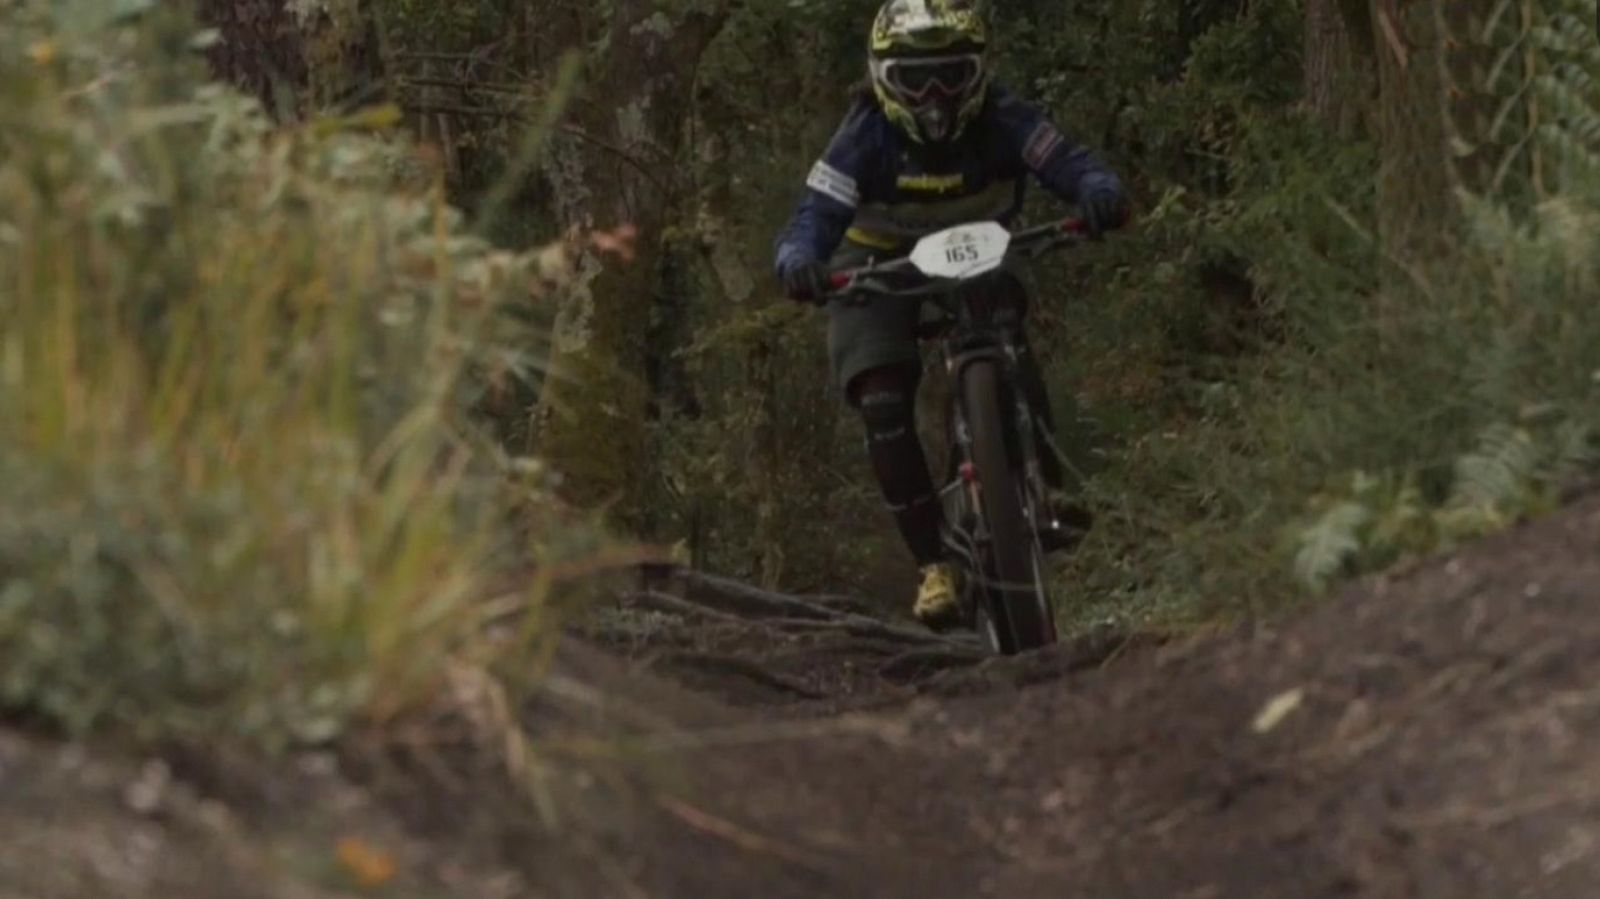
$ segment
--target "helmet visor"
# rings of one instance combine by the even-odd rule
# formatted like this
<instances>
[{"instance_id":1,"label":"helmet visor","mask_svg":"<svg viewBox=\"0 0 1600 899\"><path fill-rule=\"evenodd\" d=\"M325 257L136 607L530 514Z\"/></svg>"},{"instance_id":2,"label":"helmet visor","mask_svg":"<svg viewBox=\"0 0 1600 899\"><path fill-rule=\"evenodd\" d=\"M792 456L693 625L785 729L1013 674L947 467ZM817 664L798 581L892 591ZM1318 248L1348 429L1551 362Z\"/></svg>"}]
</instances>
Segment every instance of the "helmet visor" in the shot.
<instances>
[{"instance_id":1,"label":"helmet visor","mask_svg":"<svg viewBox=\"0 0 1600 899\"><path fill-rule=\"evenodd\" d=\"M976 54L964 54L956 56L920 57L881 60L880 76L886 85L905 101L914 102L937 96L956 97L971 92L981 79L983 70L981 57Z\"/></svg>"}]
</instances>

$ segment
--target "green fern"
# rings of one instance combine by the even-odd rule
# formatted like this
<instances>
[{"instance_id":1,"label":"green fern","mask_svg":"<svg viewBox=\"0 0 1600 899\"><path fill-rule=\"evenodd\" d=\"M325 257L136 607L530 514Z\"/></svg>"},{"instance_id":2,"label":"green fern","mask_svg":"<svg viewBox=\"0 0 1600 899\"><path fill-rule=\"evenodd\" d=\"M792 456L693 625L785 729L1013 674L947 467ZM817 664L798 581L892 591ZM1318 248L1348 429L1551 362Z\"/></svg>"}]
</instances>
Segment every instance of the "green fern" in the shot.
<instances>
[{"instance_id":1,"label":"green fern","mask_svg":"<svg viewBox=\"0 0 1600 899\"><path fill-rule=\"evenodd\" d=\"M1594 37L1595 0L1556 0L1530 36L1540 63L1534 94L1549 110L1548 120L1541 123L1537 137L1539 143L1560 166L1553 189L1569 189L1600 174L1600 91L1596 90L1600 71L1600 45Z\"/></svg>"},{"instance_id":2,"label":"green fern","mask_svg":"<svg viewBox=\"0 0 1600 899\"><path fill-rule=\"evenodd\" d=\"M1552 452L1548 467L1548 474L1551 481L1558 486L1563 486L1594 472L1600 460L1600 449L1597 449L1595 429L1589 423L1575 420L1567 420L1557 424L1552 440Z\"/></svg>"},{"instance_id":3,"label":"green fern","mask_svg":"<svg viewBox=\"0 0 1600 899\"><path fill-rule=\"evenodd\" d=\"M1308 524L1295 533L1294 571L1302 582L1319 591L1350 570L1375 570L1407 558L1445 550L1463 540L1493 533L1529 516L1548 512L1557 502L1559 488L1595 471L1600 459L1595 426L1553 403L1525 405L1515 424L1501 423L1482 430L1473 449L1455 462L1453 487L1443 503L1429 503L1411 471L1377 476L1360 471L1352 475L1347 486Z\"/></svg>"},{"instance_id":4,"label":"green fern","mask_svg":"<svg viewBox=\"0 0 1600 899\"><path fill-rule=\"evenodd\" d=\"M1519 504L1540 474L1541 453L1531 434L1523 428L1506 425L1495 425L1487 429L1480 437L1476 449L1462 457L1456 463L1456 481L1451 506L1511 508Z\"/></svg>"},{"instance_id":5,"label":"green fern","mask_svg":"<svg viewBox=\"0 0 1600 899\"><path fill-rule=\"evenodd\" d=\"M1581 180L1600 173L1600 91L1595 90L1600 76L1600 46L1594 38L1595 0L1546 0L1536 4L1523 0L1502 0L1466 34L1456 36L1485 51L1489 63L1471 76L1474 83L1460 86L1464 93L1494 98L1493 112L1484 123L1455 122L1456 144L1468 152L1493 147L1495 167L1487 192L1503 200L1530 196L1537 199L1570 189Z\"/></svg>"},{"instance_id":6,"label":"green fern","mask_svg":"<svg viewBox=\"0 0 1600 899\"><path fill-rule=\"evenodd\" d=\"M1313 589L1322 590L1334 579L1359 552L1362 546L1361 533L1363 528L1372 518L1372 511L1362 503L1348 500L1336 503L1300 533L1294 565L1297 576Z\"/></svg>"},{"instance_id":7,"label":"green fern","mask_svg":"<svg viewBox=\"0 0 1600 899\"><path fill-rule=\"evenodd\" d=\"M1366 542L1368 551L1379 558L1378 565L1407 554L1431 551L1435 544L1435 530L1429 508L1413 478L1408 476L1376 512L1368 531Z\"/></svg>"}]
</instances>

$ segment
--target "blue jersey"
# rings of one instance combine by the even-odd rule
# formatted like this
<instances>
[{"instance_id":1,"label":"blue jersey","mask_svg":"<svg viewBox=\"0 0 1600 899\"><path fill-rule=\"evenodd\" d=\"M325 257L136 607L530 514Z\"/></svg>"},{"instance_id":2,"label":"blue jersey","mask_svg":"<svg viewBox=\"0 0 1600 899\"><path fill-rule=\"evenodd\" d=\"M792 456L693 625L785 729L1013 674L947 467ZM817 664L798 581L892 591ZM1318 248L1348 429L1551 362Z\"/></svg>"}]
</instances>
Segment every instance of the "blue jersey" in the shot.
<instances>
[{"instance_id":1,"label":"blue jersey","mask_svg":"<svg viewBox=\"0 0 1600 899\"><path fill-rule=\"evenodd\" d=\"M982 112L955 142L935 145L916 144L886 117L873 97L863 96L853 106L806 180L806 194L777 241L776 266L780 277L795 266L829 258L843 240L886 251L901 250L918 237L962 223L992 219L1006 225L1021 209L1026 177L1030 172L1050 191L1070 204L1099 187L1123 191L1119 178L1091 153L1066 136L1034 106L1018 99L1002 88L991 87Z\"/></svg>"}]
</instances>

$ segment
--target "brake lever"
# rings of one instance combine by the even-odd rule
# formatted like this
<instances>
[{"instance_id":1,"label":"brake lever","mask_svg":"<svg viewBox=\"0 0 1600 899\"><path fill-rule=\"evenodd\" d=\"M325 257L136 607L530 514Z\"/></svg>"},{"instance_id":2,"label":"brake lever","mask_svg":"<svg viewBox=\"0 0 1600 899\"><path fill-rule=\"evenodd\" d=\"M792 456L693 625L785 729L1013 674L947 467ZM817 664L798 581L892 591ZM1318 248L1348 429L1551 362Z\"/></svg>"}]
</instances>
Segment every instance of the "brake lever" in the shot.
<instances>
[{"instance_id":1,"label":"brake lever","mask_svg":"<svg viewBox=\"0 0 1600 899\"><path fill-rule=\"evenodd\" d=\"M822 303L839 302L849 305L864 305L875 296L906 296L922 292L920 288L898 288L875 276L881 275L886 278L896 273L868 268L834 272L829 275L830 292L824 296Z\"/></svg>"},{"instance_id":2,"label":"brake lever","mask_svg":"<svg viewBox=\"0 0 1600 899\"><path fill-rule=\"evenodd\" d=\"M854 283L844 290L832 293L827 296L825 302L835 301L854 306L866 305L875 297L919 298L937 296L958 287L962 282L956 281L930 279L926 283L912 287L898 288L868 282Z\"/></svg>"}]
</instances>

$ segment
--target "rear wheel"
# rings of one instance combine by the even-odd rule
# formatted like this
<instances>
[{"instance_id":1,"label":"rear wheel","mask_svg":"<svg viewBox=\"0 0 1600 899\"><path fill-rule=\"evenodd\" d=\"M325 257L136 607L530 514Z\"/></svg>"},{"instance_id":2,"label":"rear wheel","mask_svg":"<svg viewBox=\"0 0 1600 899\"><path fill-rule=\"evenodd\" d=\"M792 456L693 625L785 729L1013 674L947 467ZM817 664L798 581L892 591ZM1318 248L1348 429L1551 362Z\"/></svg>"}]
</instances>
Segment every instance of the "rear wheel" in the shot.
<instances>
[{"instance_id":1,"label":"rear wheel","mask_svg":"<svg viewBox=\"0 0 1600 899\"><path fill-rule=\"evenodd\" d=\"M962 394L979 488L981 507L988 539L982 549L981 570L988 582L978 589L980 634L987 624L998 639L998 651L1009 654L1054 643L1055 631L1045 585L1043 553L1024 512L1022 482L1008 451L997 362L979 361L967 364L962 373Z\"/></svg>"}]
</instances>

